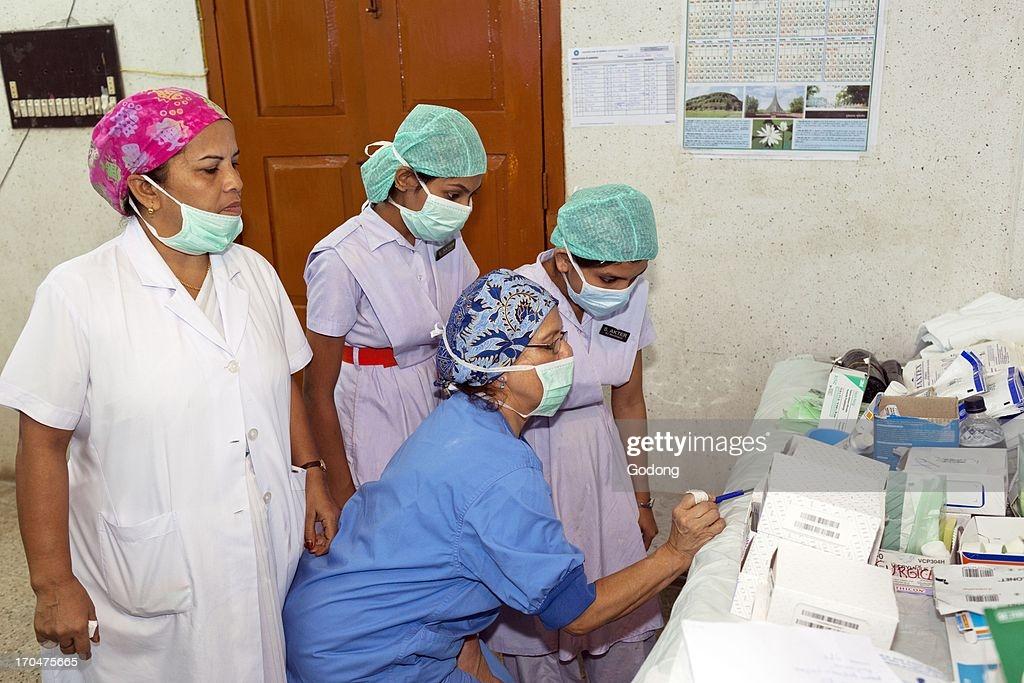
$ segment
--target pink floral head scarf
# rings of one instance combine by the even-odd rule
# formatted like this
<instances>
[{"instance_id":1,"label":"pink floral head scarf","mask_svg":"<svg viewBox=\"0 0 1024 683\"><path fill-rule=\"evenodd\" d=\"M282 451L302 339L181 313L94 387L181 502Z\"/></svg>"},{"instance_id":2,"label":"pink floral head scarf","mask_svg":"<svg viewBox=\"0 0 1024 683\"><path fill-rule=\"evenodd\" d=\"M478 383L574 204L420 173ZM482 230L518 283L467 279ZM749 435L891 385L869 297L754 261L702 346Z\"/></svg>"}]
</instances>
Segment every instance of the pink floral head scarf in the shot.
<instances>
[{"instance_id":1,"label":"pink floral head scarf","mask_svg":"<svg viewBox=\"0 0 1024 683\"><path fill-rule=\"evenodd\" d=\"M228 117L220 107L202 95L182 88L164 88L138 92L122 100L100 120L93 130L88 160L90 181L98 193L122 215L128 215L125 209L125 200L128 194L127 179L131 174L144 174L160 166L179 152L189 142L211 123Z\"/></svg>"}]
</instances>

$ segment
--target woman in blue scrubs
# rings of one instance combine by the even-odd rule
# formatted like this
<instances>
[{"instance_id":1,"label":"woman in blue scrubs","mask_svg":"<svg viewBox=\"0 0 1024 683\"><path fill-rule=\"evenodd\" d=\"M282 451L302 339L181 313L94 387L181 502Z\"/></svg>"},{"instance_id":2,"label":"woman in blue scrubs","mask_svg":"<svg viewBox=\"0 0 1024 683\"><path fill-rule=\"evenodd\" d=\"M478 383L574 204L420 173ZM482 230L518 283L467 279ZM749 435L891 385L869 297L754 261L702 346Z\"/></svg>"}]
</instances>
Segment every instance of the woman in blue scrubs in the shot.
<instances>
[{"instance_id":1,"label":"woman in blue scrubs","mask_svg":"<svg viewBox=\"0 0 1024 683\"><path fill-rule=\"evenodd\" d=\"M364 484L346 505L338 533L327 556L302 558L284 608L289 681L467 682L501 676L500 665L484 650L490 671L483 665L470 673L459 668L462 645L494 621L502 604L539 617L546 627L582 635L628 613L650 599L689 566L696 551L725 527L713 502L695 504L690 495L674 510L669 540L649 556L592 584L586 581L583 555L564 538L538 458L519 434L532 415L553 416L571 386L573 360L554 298L537 284L509 270L495 270L467 287L451 312L437 355L439 381L451 394L404 443L377 481Z\"/></svg>"}]
</instances>

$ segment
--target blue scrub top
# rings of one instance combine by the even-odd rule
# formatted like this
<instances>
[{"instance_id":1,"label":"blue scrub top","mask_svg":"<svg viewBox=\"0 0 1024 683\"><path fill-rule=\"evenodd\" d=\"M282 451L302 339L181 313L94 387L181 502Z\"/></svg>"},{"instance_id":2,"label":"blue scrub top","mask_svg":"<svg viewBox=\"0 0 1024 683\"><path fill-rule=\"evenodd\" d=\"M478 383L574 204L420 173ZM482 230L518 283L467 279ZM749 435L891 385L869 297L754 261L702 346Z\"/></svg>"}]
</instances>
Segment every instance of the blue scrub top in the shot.
<instances>
[{"instance_id":1,"label":"blue scrub top","mask_svg":"<svg viewBox=\"0 0 1024 683\"><path fill-rule=\"evenodd\" d=\"M526 442L514 436L502 415L459 393L438 406L397 452L378 481L364 484L345 506L338 533L327 556L303 554L283 610L289 681L474 681L455 666L464 638L482 631L495 619L502 604L539 617L548 628L559 629L572 622L595 600L595 590L583 573L583 555L566 540L538 459Z\"/></svg>"}]
</instances>

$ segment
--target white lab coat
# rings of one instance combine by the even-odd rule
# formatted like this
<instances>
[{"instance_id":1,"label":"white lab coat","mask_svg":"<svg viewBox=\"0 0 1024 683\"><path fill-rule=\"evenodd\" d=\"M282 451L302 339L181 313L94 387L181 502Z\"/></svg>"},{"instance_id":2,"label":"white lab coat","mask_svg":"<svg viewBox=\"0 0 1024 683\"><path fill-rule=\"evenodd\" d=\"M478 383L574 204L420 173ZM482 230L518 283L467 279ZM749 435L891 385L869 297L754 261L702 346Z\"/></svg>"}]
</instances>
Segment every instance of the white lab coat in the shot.
<instances>
[{"instance_id":1,"label":"white lab coat","mask_svg":"<svg viewBox=\"0 0 1024 683\"><path fill-rule=\"evenodd\" d=\"M95 603L102 642L93 648L93 658L69 671L47 672L43 680L263 681L255 549L245 480L247 447L267 508L279 593L282 604L303 546L304 472L290 467L290 376L308 363L312 355L289 300L272 266L254 251L238 244L211 258L211 271L225 328L222 336L177 280L134 219L123 234L91 252L58 266L39 287L29 320L0 377L0 402L52 427L74 431L70 447L70 537L73 570Z\"/></svg>"}]
</instances>

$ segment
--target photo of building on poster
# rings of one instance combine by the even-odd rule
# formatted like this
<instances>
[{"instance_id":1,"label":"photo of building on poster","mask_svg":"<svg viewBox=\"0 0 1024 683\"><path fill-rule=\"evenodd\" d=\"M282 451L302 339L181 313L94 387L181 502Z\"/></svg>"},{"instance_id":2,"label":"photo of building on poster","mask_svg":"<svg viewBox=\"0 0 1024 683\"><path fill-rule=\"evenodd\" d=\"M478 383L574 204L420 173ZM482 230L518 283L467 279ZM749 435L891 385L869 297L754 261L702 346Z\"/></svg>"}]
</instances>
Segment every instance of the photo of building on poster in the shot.
<instances>
[{"instance_id":1,"label":"photo of building on poster","mask_svg":"<svg viewBox=\"0 0 1024 683\"><path fill-rule=\"evenodd\" d=\"M796 84L772 85L699 84L687 85L684 106L684 147L691 149L749 150L754 152L811 151L862 151L866 150L872 86L866 83L837 84L833 83Z\"/></svg>"}]
</instances>

